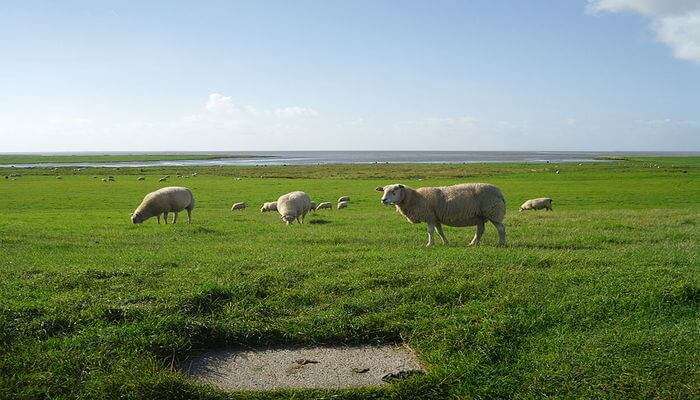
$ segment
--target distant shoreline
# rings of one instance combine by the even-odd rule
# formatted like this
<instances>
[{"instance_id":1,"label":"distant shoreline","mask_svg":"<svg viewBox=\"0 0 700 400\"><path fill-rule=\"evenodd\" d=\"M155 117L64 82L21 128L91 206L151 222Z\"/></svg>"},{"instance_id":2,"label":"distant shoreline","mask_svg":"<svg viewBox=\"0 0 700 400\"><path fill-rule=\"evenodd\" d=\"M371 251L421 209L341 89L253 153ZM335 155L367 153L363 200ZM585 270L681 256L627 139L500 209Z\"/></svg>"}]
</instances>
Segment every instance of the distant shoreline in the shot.
<instances>
[{"instance_id":1,"label":"distant shoreline","mask_svg":"<svg viewBox=\"0 0 700 400\"><path fill-rule=\"evenodd\" d=\"M630 157L643 157L698 156L700 152L603 152L581 151L396 151L294 151L290 152L261 152L257 154L245 152L184 152L140 153L136 152L112 153L105 152L13 154L0 154L0 168L21 168L86 167L126 168L169 167L282 165L313 165L390 163L395 164L421 164L428 163L445 164L478 163L543 163L600 162L620 160Z\"/></svg>"}]
</instances>

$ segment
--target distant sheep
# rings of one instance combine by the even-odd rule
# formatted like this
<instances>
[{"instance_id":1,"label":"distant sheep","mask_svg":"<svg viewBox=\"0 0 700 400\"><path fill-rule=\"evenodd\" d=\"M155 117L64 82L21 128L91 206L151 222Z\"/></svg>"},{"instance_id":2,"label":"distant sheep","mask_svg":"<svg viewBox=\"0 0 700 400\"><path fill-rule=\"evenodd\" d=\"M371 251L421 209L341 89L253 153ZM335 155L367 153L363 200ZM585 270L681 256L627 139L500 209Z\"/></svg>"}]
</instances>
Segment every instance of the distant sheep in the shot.
<instances>
[{"instance_id":1,"label":"distant sheep","mask_svg":"<svg viewBox=\"0 0 700 400\"><path fill-rule=\"evenodd\" d=\"M195 205L195 201L191 190L185 187L166 187L150 193L146 195L141 203L133 213L131 219L134 224L138 224L155 215L158 219L158 223L160 223L160 216L163 215L166 225L168 222L168 212L174 212L173 224L177 222L179 212L183 210L187 210L188 218L187 222L191 223L191 213Z\"/></svg>"},{"instance_id":2,"label":"distant sheep","mask_svg":"<svg viewBox=\"0 0 700 400\"><path fill-rule=\"evenodd\" d=\"M137 178L137 181L144 181L145 179L145 177L141 176Z\"/></svg>"},{"instance_id":3,"label":"distant sheep","mask_svg":"<svg viewBox=\"0 0 700 400\"><path fill-rule=\"evenodd\" d=\"M277 201L277 210L280 215L282 220L288 225L294 222L294 220L302 224L305 216L310 209L311 201L308 195L301 191L295 191L279 197Z\"/></svg>"},{"instance_id":4,"label":"distant sheep","mask_svg":"<svg viewBox=\"0 0 700 400\"><path fill-rule=\"evenodd\" d=\"M56 176L56 179L60 179L58 180L62 179L62 176L58 175L60 176Z\"/></svg>"},{"instance_id":5,"label":"distant sheep","mask_svg":"<svg viewBox=\"0 0 700 400\"><path fill-rule=\"evenodd\" d=\"M242 210L246 208L247 208L247 204L243 202L232 204L231 211L238 210Z\"/></svg>"},{"instance_id":6,"label":"distant sheep","mask_svg":"<svg viewBox=\"0 0 700 400\"><path fill-rule=\"evenodd\" d=\"M552 198L537 198L535 199L531 199L524 202L520 207L519 211L521 212L527 210L539 210L544 209L552 211Z\"/></svg>"},{"instance_id":7,"label":"distant sheep","mask_svg":"<svg viewBox=\"0 0 700 400\"><path fill-rule=\"evenodd\" d=\"M349 203L349 201L339 201L337 205L337 209L343 209L348 207Z\"/></svg>"},{"instance_id":8,"label":"distant sheep","mask_svg":"<svg viewBox=\"0 0 700 400\"><path fill-rule=\"evenodd\" d=\"M329 202L323 202L319 204L318 204L316 208L316 211L323 209L332 209L332 204Z\"/></svg>"},{"instance_id":9,"label":"distant sheep","mask_svg":"<svg viewBox=\"0 0 700 400\"><path fill-rule=\"evenodd\" d=\"M275 202L266 202L261 206L260 211L260 212L264 212L277 211L277 203Z\"/></svg>"},{"instance_id":10,"label":"distant sheep","mask_svg":"<svg viewBox=\"0 0 700 400\"><path fill-rule=\"evenodd\" d=\"M339 198L338 198L337 202L339 203L344 202L348 202L350 201L350 197L348 196L343 196Z\"/></svg>"},{"instance_id":11,"label":"distant sheep","mask_svg":"<svg viewBox=\"0 0 700 400\"><path fill-rule=\"evenodd\" d=\"M477 226L477 231L469 245L475 245L479 243L487 221L491 221L499 233L499 244L503 246L506 242L505 227L502 222L505 216L506 209L504 196L496 186L484 183L470 183L443 187L426 187L415 189L399 184L395 184L376 188L377 191L384 192L381 201L383 205L395 205L397 211L412 223L426 222L428 226L428 240L427 247L433 245L433 234L436 229L442 241L446 244L447 240L442 229L442 225L458 227L471 226Z\"/></svg>"},{"instance_id":12,"label":"distant sheep","mask_svg":"<svg viewBox=\"0 0 700 400\"><path fill-rule=\"evenodd\" d=\"M163 182L167 180L169 178L166 176L159 178L158 182Z\"/></svg>"}]
</instances>

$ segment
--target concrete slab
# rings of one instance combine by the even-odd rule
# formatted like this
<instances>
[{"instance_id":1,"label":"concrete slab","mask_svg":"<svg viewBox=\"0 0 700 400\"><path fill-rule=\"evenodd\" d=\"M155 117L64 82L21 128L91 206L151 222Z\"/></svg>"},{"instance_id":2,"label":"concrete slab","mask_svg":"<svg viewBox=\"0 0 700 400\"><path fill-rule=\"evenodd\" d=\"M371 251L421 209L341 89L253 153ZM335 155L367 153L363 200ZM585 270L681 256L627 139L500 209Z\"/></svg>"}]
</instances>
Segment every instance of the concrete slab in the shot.
<instances>
[{"instance_id":1,"label":"concrete slab","mask_svg":"<svg viewBox=\"0 0 700 400\"><path fill-rule=\"evenodd\" d=\"M254 350L228 349L208 351L189 360L185 366L185 372L203 381L227 390L268 390L286 388L343 388L377 386L425 372L414 352L406 346L396 345L340 347L330 346L318 347L263 349Z\"/></svg>"}]
</instances>

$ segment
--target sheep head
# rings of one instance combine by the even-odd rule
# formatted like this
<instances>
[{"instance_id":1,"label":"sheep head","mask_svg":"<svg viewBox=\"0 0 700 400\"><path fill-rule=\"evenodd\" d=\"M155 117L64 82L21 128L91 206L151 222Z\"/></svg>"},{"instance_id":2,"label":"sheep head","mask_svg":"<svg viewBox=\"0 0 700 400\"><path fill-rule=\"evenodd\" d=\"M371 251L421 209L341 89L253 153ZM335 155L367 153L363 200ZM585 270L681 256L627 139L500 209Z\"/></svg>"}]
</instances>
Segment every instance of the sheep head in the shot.
<instances>
[{"instance_id":1,"label":"sheep head","mask_svg":"<svg viewBox=\"0 0 700 400\"><path fill-rule=\"evenodd\" d=\"M394 205L402 202L405 196L405 192L406 188L403 184L394 184L383 187L377 187L376 190L384 193L381 199L382 204L387 205Z\"/></svg>"}]
</instances>

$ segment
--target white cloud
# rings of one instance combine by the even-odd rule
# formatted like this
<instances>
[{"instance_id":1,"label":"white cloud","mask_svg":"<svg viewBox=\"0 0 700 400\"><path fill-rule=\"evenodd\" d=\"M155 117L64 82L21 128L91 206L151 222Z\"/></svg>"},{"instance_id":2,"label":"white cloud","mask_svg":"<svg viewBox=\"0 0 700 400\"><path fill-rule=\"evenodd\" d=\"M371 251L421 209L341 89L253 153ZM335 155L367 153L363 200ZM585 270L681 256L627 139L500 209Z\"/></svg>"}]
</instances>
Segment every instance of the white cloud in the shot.
<instances>
[{"instance_id":1,"label":"white cloud","mask_svg":"<svg viewBox=\"0 0 700 400\"><path fill-rule=\"evenodd\" d=\"M209 95L209 96L205 106L206 110L213 113L232 113L237 110L232 101L231 97L227 96L217 93L213 93Z\"/></svg>"},{"instance_id":2,"label":"white cloud","mask_svg":"<svg viewBox=\"0 0 700 400\"><path fill-rule=\"evenodd\" d=\"M279 117L315 117L319 115L319 114L316 110L312 108L302 107L286 107L284 108L279 108L274 110L274 114Z\"/></svg>"},{"instance_id":3,"label":"white cloud","mask_svg":"<svg viewBox=\"0 0 700 400\"><path fill-rule=\"evenodd\" d=\"M693 61L700 62L700 1L696 0L588 0L588 10L595 13L604 12L634 12L645 16L651 19L651 28L654 32L658 41L669 46L676 58Z\"/></svg>"}]
</instances>

